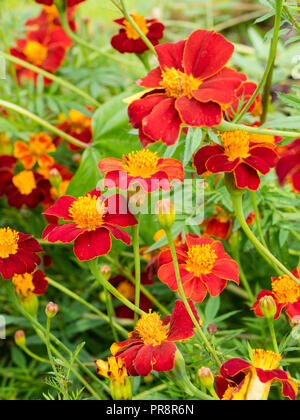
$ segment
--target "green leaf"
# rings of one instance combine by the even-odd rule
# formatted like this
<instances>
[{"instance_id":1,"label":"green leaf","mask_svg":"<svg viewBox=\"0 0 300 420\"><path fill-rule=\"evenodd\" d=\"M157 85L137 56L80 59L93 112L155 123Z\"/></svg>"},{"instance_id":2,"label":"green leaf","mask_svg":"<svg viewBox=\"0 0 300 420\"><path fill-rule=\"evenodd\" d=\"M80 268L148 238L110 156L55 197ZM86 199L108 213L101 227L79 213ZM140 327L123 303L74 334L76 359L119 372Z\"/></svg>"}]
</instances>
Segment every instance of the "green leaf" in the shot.
<instances>
[{"instance_id":1,"label":"green leaf","mask_svg":"<svg viewBox=\"0 0 300 420\"><path fill-rule=\"evenodd\" d=\"M100 179L100 172L98 166L98 164L101 159L101 155L97 149L93 147L89 147L83 154L82 159L80 166L72 180L67 190L67 194L74 197L78 197L84 195L88 192L96 188L98 183Z\"/></svg>"},{"instance_id":2,"label":"green leaf","mask_svg":"<svg viewBox=\"0 0 300 420\"><path fill-rule=\"evenodd\" d=\"M205 314L206 322L208 323L212 323L214 320L220 308L220 297L218 296L216 297L211 297L209 298L205 308Z\"/></svg>"},{"instance_id":3,"label":"green leaf","mask_svg":"<svg viewBox=\"0 0 300 420\"><path fill-rule=\"evenodd\" d=\"M198 149L201 145L202 137L202 132L201 128L194 128L196 129L189 128L188 134L186 140L184 154L183 162L183 166L186 167L189 163L193 155Z\"/></svg>"}]
</instances>

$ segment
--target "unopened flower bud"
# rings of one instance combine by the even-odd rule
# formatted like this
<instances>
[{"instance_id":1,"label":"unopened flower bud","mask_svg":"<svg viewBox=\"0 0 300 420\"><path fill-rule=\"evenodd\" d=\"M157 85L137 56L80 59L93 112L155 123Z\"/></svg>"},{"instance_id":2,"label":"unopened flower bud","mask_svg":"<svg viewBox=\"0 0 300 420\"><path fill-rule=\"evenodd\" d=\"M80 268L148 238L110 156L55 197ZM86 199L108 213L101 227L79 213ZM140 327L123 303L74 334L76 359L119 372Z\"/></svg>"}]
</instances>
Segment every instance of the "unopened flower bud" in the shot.
<instances>
[{"instance_id":1,"label":"unopened flower bud","mask_svg":"<svg viewBox=\"0 0 300 420\"><path fill-rule=\"evenodd\" d=\"M218 328L217 325L212 323L213 324L209 324L207 327L207 331L211 334L216 334L218 332Z\"/></svg>"},{"instance_id":2,"label":"unopened flower bud","mask_svg":"<svg viewBox=\"0 0 300 420\"><path fill-rule=\"evenodd\" d=\"M102 290L99 294L99 298L101 302L105 303L106 301L106 293L103 291Z\"/></svg>"},{"instance_id":3,"label":"unopened flower bud","mask_svg":"<svg viewBox=\"0 0 300 420\"><path fill-rule=\"evenodd\" d=\"M201 382L204 387L210 389L214 384L214 377L210 369L206 367L203 367L198 370L198 376Z\"/></svg>"},{"instance_id":4,"label":"unopened flower bud","mask_svg":"<svg viewBox=\"0 0 300 420\"><path fill-rule=\"evenodd\" d=\"M16 332L14 337L16 345L22 348L23 347L26 345L26 338L25 334L23 330L20 330Z\"/></svg>"},{"instance_id":5,"label":"unopened flower bud","mask_svg":"<svg viewBox=\"0 0 300 420\"><path fill-rule=\"evenodd\" d=\"M159 201L158 201L156 206L156 210L157 218L160 224L163 229L168 229L172 227L175 222L176 218L174 206L172 202L168 199L163 199Z\"/></svg>"},{"instance_id":6,"label":"unopened flower bud","mask_svg":"<svg viewBox=\"0 0 300 420\"><path fill-rule=\"evenodd\" d=\"M48 318L52 319L53 318L56 316L59 310L59 309L58 305L52 302L49 302L46 307L46 311L45 311Z\"/></svg>"},{"instance_id":7,"label":"unopened flower bud","mask_svg":"<svg viewBox=\"0 0 300 420\"><path fill-rule=\"evenodd\" d=\"M19 299L20 303L24 310L30 314L35 317L38 311L39 305L39 301L37 295L36 295L32 293L25 297L19 296Z\"/></svg>"},{"instance_id":8,"label":"unopened flower bud","mask_svg":"<svg viewBox=\"0 0 300 420\"><path fill-rule=\"evenodd\" d=\"M276 303L273 297L269 295L262 297L259 301L259 306L262 314L265 318L269 319L274 318L275 315L277 311L277 308Z\"/></svg>"},{"instance_id":9,"label":"unopened flower bud","mask_svg":"<svg viewBox=\"0 0 300 420\"><path fill-rule=\"evenodd\" d=\"M49 171L49 180L51 184L54 188L58 190L60 185L62 181L62 177L59 171L55 168L54 168Z\"/></svg>"},{"instance_id":10,"label":"unopened flower bud","mask_svg":"<svg viewBox=\"0 0 300 420\"><path fill-rule=\"evenodd\" d=\"M77 153L72 156L72 160L75 164L79 165L82 160L82 158L81 154Z\"/></svg>"},{"instance_id":11,"label":"unopened flower bud","mask_svg":"<svg viewBox=\"0 0 300 420\"><path fill-rule=\"evenodd\" d=\"M102 265L100 268L101 273L104 278L108 281L110 279L111 275L111 270L110 266L106 265Z\"/></svg>"}]
</instances>

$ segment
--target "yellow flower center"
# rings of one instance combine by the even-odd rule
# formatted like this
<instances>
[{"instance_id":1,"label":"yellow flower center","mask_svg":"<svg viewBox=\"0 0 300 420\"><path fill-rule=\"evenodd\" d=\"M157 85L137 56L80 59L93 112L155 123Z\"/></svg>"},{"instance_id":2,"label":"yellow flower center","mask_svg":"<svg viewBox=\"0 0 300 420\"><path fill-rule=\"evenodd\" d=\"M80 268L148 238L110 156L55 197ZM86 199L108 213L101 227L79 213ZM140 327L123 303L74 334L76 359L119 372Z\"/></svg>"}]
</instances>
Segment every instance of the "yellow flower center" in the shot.
<instances>
[{"instance_id":1,"label":"yellow flower center","mask_svg":"<svg viewBox=\"0 0 300 420\"><path fill-rule=\"evenodd\" d=\"M79 134L85 129L91 126L91 119L87 116L75 110L70 110L69 112L71 125L73 130L78 134Z\"/></svg>"},{"instance_id":2,"label":"yellow flower center","mask_svg":"<svg viewBox=\"0 0 300 420\"><path fill-rule=\"evenodd\" d=\"M48 49L43 45L38 42L34 41L28 41L24 49L24 53L29 61L33 64L37 66L40 66L46 58L48 53Z\"/></svg>"},{"instance_id":3,"label":"yellow flower center","mask_svg":"<svg viewBox=\"0 0 300 420\"><path fill-rule=\"evenodd\" d=\"M144 314L138 321L136 326L136 330L144 344L149 345L147 344L151 344L154 346L160 345L162 341L166 340L168 333L167 329L163 325L159 315L156 313L150 313L148 314Z\"/></svg>"},{"instance_id":4,"label":"yellow flower center","mask_svg":"<svg viewBox=\"0 0 300 420\"><path fill-rule=\"evenodd\" d=\"M156 153L146 149L140 150L142 151L133 152L128 155L128 159L124 164L124 168L130 176L135 177L149 178L150 177L157 172L157 168L159 159ZM125 159L125 157L122 158Z\"/></svg>"},{"instance_id":5,"label":"yellow flower center","mask_svg":"<svg viewBox=\"0 0 300 420\"><path fill-rule=\"evenodd\" d=\"M56 151L56 148L52 141L51 137L47 134L46 133L42 133L40 134L36 134L30 137L29 144L29 149L32 155L39 156L47 152L51 153Z\"/></svg>"},{"instance_id":6,"label":"yellow flower center","mask_svg":"<svg viewBox=\"0 0 300 420\"><path fill-rule=\"evenodd\" d=\"M149 31L146 20L143 16L135 15L131 15L132 18L139 28L144 35L147 35ZM124 22L126 34L128 38L135 40L139 40L140 36L133 26L132 27L131 23L126 20Z\"/></svg>"},{"instance_id":7,"label":"yellow flower center","mask_svg":"<svg viewBox=\"0 0 300 420\"><path fill-rule=\"evenodd\" d=\"M193 95L192 94L193 91L198 89L202 82L200 79L195 79L192 75L188 75L174 68L166 68L166 70L162 72L162 76L163 80L159 84L165 89L167 96L175 98L180 98L178 97L186 96L191 99Z\"/></svg>"},{"instance_id":8,"label":"yellow flower center","mask_svg":"<svg viewBox=\"0 0 300 420\"><path fill-rule=\"evenodd\" d=\"M186 264L186 269L191 272L195 274L195 276L199 276L202 274L209 274L212 272L217 256L216 252L212 249L210 244L205 244L201 245L194 245L189 248L188 252L188 256Z\"/></svg>"},{"instance_id":9,"label":"yellow flower center","mask_svg":"<svg viewBox=\"0 0 300 420\"><path fill-rule=\"evenodd\" d=\"M271 135L261 134L248 133L250 137L250 143L262 143L275 144L275 137Z\"/></svg>"},{"instance_id":10,"label":"yellow flower center","mask_svg":"<svg viewBox=\"0 0 300 420\"><path fill-rule=\"evenodd\" d=\"M11 255L13 255L17 254L19 246L18 247L19 238L19 234L18 232L7 227L8 228L0 228L0 258L7 258Z\"/></svg>"},{"instance_id":11,"label":"yellow flower center","mask_svg":"<svg viewBox=\"0 0 300 420\"><path fill-rule=\"evenodd\" d=\"M81 197L72 204L69 210L69 214L72 218L76 224L78 228L87 228L92 231L99 227L103 222L103 218L105 214L106 208L100 197L92 196L89 193L87 196Z\"/></svg>"},{"instance_id":12,"label":"yellow flower center","mask_svg":"<svg viewBox=\"0 0 300 420\"><path fill-rule=\"evenodd\" d=\"M117 289L125 298L131 301L133 301L135 297L135 290L134 286L130 283L126 281L122 281L118 286Z\"/></svg>"},{"instance_id":13,"label":"yellow flower center","mask_svg":"<svg viewBox=\"0 0 300 420\"><path fill-rule=\"evenodd\" d=\"M277 301L280 303L293 303L297 302L300 297L300 288L289 276L285 275L284 275L276 279L275 278L272 282L272 289Z\"/></svg>"},{"instance_id":14,"label":"yellow flower center","mask_svg":"<svg viewBox=\"0 0 300 420\"><path fill-rule=\"evenodd\" d=\"M20 295L25 298L31 295L35 288L34 284L33 283L33 275L28 273L26 273L22 275L15 275L12 280L13 284L14 284L16 293Z\"/></svg>"},{"instance_id":15,"label":"yellow flower center","mask_svg":"<svg viewBox=\"0 0 300 420\"><path fill-rule=\"evenodd\" d=\"M233 161L238 158L242 158L240 159L246 158L250 156L249 151L250 141L250 137L248 133L240 130L237 130L233 132L227 132L223 133L221 139L225 152L229 159L229 161Z\"/></svg>"},{"instance_id":16,"label":"yellow flower center","mask_svg":"<svg viewBox=\"0 0 300 420\"><path fill-rule=\"evenodd\" d=\"M280 355L271 351L267 351L262 349L255 349L257 350L252 350L253 354L253 365L255 368L259 368L265 370L271 370L276 369L280 366L281 357Z\"/></svg>"},{"instance_id":17,"label":"yellow flower center","mask_svg":"<svg viewBox=\"0 0 300 420\"><path fill-rule=\"evenodd\" d=\"M13 177L12 181L22 195L30 195L35 188L37 187L34 175L35 174L31 171L26 171L26 170L21 172L17 175Z\"/></svg>"}]
</instances>

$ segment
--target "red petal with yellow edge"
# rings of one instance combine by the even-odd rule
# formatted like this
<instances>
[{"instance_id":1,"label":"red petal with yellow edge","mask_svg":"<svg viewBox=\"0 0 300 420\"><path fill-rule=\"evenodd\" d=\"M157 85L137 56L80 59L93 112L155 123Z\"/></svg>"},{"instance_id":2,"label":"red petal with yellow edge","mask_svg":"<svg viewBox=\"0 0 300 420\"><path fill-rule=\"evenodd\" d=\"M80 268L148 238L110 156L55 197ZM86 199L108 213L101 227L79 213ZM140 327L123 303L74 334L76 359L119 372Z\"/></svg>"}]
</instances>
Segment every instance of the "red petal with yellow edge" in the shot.
<instances>
[{"instance_id":1,"label":"red petal with yellow edge","mask_svg":"<svg viewBox=\"0 0 300 420\"><path fill-rule=\"evenodd\" d=\"M176 345L174 343L168 342L163 341L160 346L155 346L153 349L152 355L153 365L153 370L159 372L169 371L173 369L174 368L175 358L176 353L177 349Z\"/></svg>"},{"instance_id":2,"label":"red petal with yellow edge","mask_svg":"<svg viewBox=\"0 0 300 420\"><path fill-rule=\"evenodd\" d=\"M299 300L296 302L291 304L287 304L286 307L286 314L290 317L288 318L292 319L297 316L300 316L300 297Z\"/></svg>"},{"instance_id":3,"label":"red petal with yellow edge","mask_svg":"<svg viewBox=\"0 0 300 420\"><path fill-rule=\"evenodd\" d=\"M299 164L300 154L300 153L296 153L298 154L287 154L280 158L280 159L277 164L276 169L277 175L280 183L282 186L289 174L293 173L295 167L296 169Z\"/></svg>"},{"instance_id":4,"label":"red petal with yellow edge","mask_svg":"<svg viewBox=\"0 0 300 420\"><path fill-rule=\"evenodd\" d=\"M246 78L244 74L236 72L236 71L229 68L224 68L218 73L214 76L210 78L205 80L200 86L198 90L192 92L194 97L201 102L207 102L211 101L216 102L219 104L230 104L234 100L235 96L235 92Z\"/></svg>"},{"instance_id":5,"label":"red petal with yellow edge","mask_svg":"<svg viewBox=\"0 0 300 420\"><path fill-rule=\"evenodd\" d=\"M167 98L164 94L155 94L153 95L149 95L144 98L136 100L129 105L128 110L129 120L134 128L140 128L143 120L146 116L150 114L154 107Z\"/></svg>"},{"instance_id":6,"label":"red petal with yellow edge","mask_svg":"<svg viewBox=\"0 0 300 420\"><path fill-rule=\"evenodd\" d=\"M185 43L185 41L180 41L175 43L169 43L167 42L162 44L155 47L157 53L160 66L163 70L174 68L179 71L184 72L183 63L183 58Z\"/></svg>"},{"instance_id":7,"label":"red petal with yellow edge","mask_svg":"<svg viewBox=\"0 0 300 420\"><path fill-rule=\"evenodd\" d=\"M75 241L74 246L74 253L77 258L81 261L88 261L109 253L111 249L111 240L109 231L105 228L99 228L94 231L86 231L79 236Z\"/></svg>"},{"instance_id":8,"label":"red petal with yellow edge","mask_svg":"<svg viewBox=\"0 0 300 420\"><path fill-rule=\"evenodd\" d=\"M255 170L251 167L243 163L241 163L235 168L234 173L236 184L238 188L243 189L247 188L253 191L256 191L259 187L260 183L260 179L258 174L256 170Z\"/></svg>"},{"instance_id":9,"label":"red petal with yellow edge","mask_svg":"<svg viewBox=\"0 0 300 420\"><path fill-rule=\"evenodd\" d=\"M120 229L114 226L106 224L105 224L102 226L109 230L116 240L120 240L127 245L130 245L131 243L131 238L129 234L127 232Z\"/></svg>"},{"instance_id":10,"label":"red petal with yellow edge","mask_svg":"<svg viewBox=\"0 0 300 420\"><path fill-rule=\"evenodd\" d=\"M173 261L168 264L166 264L160 267L157 274L159 279L159 280L168 285L169 288L174 291L178 290L178 286L175 273ZM179 267L182 283L185 283L193 278L193 274L186 271L184 267L180 266Z\"/></svg>"},{"instance_id":11,"label":"red petal with yellow edge","mask_svg":"<svg viewBox=\"0 0 300 420\"><path fill-rule=\"evenodd\" d=\"M133 346L134 346L142 344L141 340L139 339L133 338L135 339L128 339L124 341L115 343L114 342L110 348L110 350L113 356L117 356L129 348Z\"/></svg>"},{"instance_id":12,"label":"red petal with yellow edge","mask_svg":"<svg viewBox=\"0 0 300 420\"><path fill-rule=\"evenodd\" d=\"M163 80L162 77L162 72L160 67L157 67L149 72L144 78L139 79L136 83L136 84L145 88L161 88L160 82Z\"/></svg>"},{"instance_id":13,"label":"red petal with yellow edge","mask_svg":"<svg viewBox=\"0 0 300 420\"><path fill-rule=\"evenodd\" d=\"M175 100L172 98L167 98L162 101L157 105L153 109L149 115L143 119L143 130L145 134L151 138L156 141L161 141L168 145L174 145L179 138L182 124L182 122L177 111L175 107ZM157 123L159 120L159 124Z\"/></svg>"},{"instance_id":14,"label":"red petal with yellow edge","mask_svg":"<svg viewBox=\"0 0 300 420\"><path fill-rule=\"evenodd\" d=\"M81 229L77 227L75 223L67 223L69 224L57 225L53 228L51 228L51 231L44 234L43 233L43 237L47 237L48 242L53 243L58 242L67 243L71 243L80 235L88 229L86 228Z\"/></svg>"},{"instance_id":15,"label":"red petal with yellow edge","mask_svg":"<svg viewBox=\"0 0 300 420\"><path fill-rule=\"evenodd\" d=\"M148 376L152 371L155 360L153 356L153 352L154 348L152 344L147 344L149 345L143 345L139 350L136 355L135 359L133 361L133 365L136 371L139 376Z\"/></svg>"},{"instance_id":16,"label":"red petal with yellow edge","mask_svg":"<svg viewBox=\"0 0 300 420\"><path fill-rule=\"evenodd\" d=\"M170 326L169 333L167 339L169 341L180 341L185 340L195 335L195 328L194 324L191 319L190 315L188 313L183 301L177 300L175 303L174 309L172 315L170 319ZM199 317L196 308L192 302L188 302L191 309L198 323L199 321Z\"/></svg>"},{"instance_id":17,"label":"red petal with yellow edge","mask_svg":"<svg viewBox=\"0 0 300 420\"><path fill-rule=\"evenodd\" d=\"M256 368L256 372L259 379L262 383L272 382L276 380L280 380L279 381L288 379L288 377L287 373L280 369L269 370L265 370L258 368Z\"/></svg>"},{"instance_id":18,"label":"red petal with yellow edge","mask_svg":"<svg viewBox=\"0 0 300 420\"><path fill-rule=\"evenodd\" d=\"M223 148L220 146L216 145L212 146L213 145L208 145L199 149L199 151L195 154L194 159L194 164L196 168L198 176L199 175L201 175L207 171L206 165L207 161L211 156L223 154L224 152Z\"/></svg>"},{"instance_id":19,"label":"red petal with yellow edge","mask_svg":"<svg viewBox=\"0 0 300 420\"><path fill-rule=\"evenodd\" d=\"M195 236L191 234L188 234L185 236L188 247L190 247L194 245L200 245L207 244L211 245L215 243L216 241L212 238L203 237Z\"/></svg>"},{"instance_id":20,"label":"red petal with yellow edge","mask_svg":"<svg viewBox=\"0 0 300 420\"><path fill-rule=\"evenodd\" d=\"M201 278L203 282L206 286L211 296L214 297L219 296L220 294L225 288L227 284L227 280L223 280L223 279L214 274L203 274L202 273Z\"/></svg>"},{"instance_id":21,"label":"red petal with yellow edge","mask_svg":"<svg viewBox=\"0 0 300 420\"><path fill-rule=\"evenodd\" d=\"M202 103L197 100L192 98L190 99L186 96L182 96L176 100L176 107L178 111L183 122L187 125L194 127L210 127L215 126L220 124L222 120L222 110L219 104L212 102Z\"/></svg>"},{"instance_id":22,"label":"red petal with yellow edge","mask_svg":"<svg viewBox=\"0 0 300 420\"><path fill-rule=\"evenodd\" d=\"M220 373L223 377L227 378L231 378L238 374L239 373L250 368L252 368L252 365L248 362L242 359L238 358L232 358L224 363L220 369Z\"/></svg>"},{"instance_id":23,"label":"red petal with yellow edge","mask_svg":"<svg viewBox=\"0 0 300 420\"><path fill-rule=\"evenodd\" d=\"M69 212L71 205L77 200L73 197L69 196L64 196L59 198L55 204L46 210L43 214L57 217L62 218L67 221L71 221L72 217L70 216Z\"/></svg>"},{"instance_id":24,"label":"red petal with yellow edge","mask_svg":"<svg viewBox=\"0 0 300 420\"><path fill-rule=\"evenodd\" d=\"M105 204L107 209L107 213L106 213L104 218L104 222L112 225L116 225L121 227L125 227L134 226L138 223L135 217L130 212L125 197L120 194L115 195L111 196L107 199L106 198Z\"/></svg>"},{"instance_id":25,"label":"red petal with yellow edge","mask_svg":"<svg viewBox=\"0 0 300 420\"><path fill-rule=\"evenodd\" d=\"M185 72L194 76L194 77L202 80L212 76L219 72L228 62L232 57L234 50L234 45L226 40L221 34L217 34L215 31L197 30L191 34L186 42L183 59Z\"/></svg>"},{"instance_id":26,"label":"red petal with yellow edge","mask_svg":"<svg viewBox=\"0 0 300 420\"><path fill-rule=\"evenodd\" d=\"M170 180L178 180L182 182L184 181L184 172L182 163L179 160L171 158L166 158L164 159L160 159L158 163L158 169L161 171L165 172L168 176Z\"/></svg>"},{"instance_id":27,"label":"red petal with yellow edge","mask_svg":"<svg viewBox=\"0 0 300 420\"><path fill-rule=\"evenodd\" d=\"M296 400L296 398L298 394L298 387L296 382L288 379L289 380L283 380L282 383L282 392L283 396L288 398L291 400Z\"/></svg>"}]
</instances>

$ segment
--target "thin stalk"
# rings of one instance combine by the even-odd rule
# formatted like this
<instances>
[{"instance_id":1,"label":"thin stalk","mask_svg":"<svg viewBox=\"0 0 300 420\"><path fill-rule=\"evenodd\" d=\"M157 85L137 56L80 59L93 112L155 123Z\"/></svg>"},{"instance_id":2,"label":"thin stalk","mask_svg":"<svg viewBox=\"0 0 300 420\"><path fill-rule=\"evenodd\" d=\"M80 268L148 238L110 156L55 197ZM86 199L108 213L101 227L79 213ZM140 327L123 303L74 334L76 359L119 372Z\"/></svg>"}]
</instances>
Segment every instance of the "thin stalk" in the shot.
<instances>
[{"instance_id":1,"label":"thin stalk","mask_svg":"<svg viewBox=\"0 0 300 420\"><path fill-rule=\"evenodd\" d=\"M72 144L81 148L87 149L90 146L80 141L64 132L33 113L17 105L4 100L0 100L0 106L9 109L29 118L38 124L42 126L55 134L60 137L65 139L68 142Z\"/></svg>"},{"instance_id":2,"label":"thin stalk","mask_svg":"<svg viewBox=\"0 0 300 420\"><path fill-rule=\"evenodd\" d=\"M300 132L289 132L289 131L266 129L258 127L251 127L241 124L232 123L232 122L223 121L219 126L215 126L214 129L221 131L229 131L240 130L255 134L260 134L276 136L283 137L296 138L300 136Z\"/></svg>"},{"instance_id":3,"label":"thin stalk","mask_svg":"<svg viewBox=\"0 0 300 420\"><path fill-rule=\"evenodd\" d=\"M270 332L271 337L273 345L274 351L279 354L279 349L278 347L276 335L274 326L274 322L273 318L268 318L267 321Z\"/></svg>"},{"instance_id":4,"label":"thin stalk","mask_svg":"<svg viewBox=\"0 0 300 420\"><path fill-rule=\"evenodd\" d=\"M97 100L71 83L57 76L31 64L23 60L1 51L0 52L0 56L4 57L7 60L13 63L21 66L28 69L49 79L72 91L85 99L91 104L96 105L94 106L100 107L101 105Z\"/></svg>"},{"instance_id":5,"label":"thin stalk","mask_svg":"<svg viewBox=\"0 0 300 420\"><path fill-rule=\"evenodd\" d=\"M47 276L47 280L50 285L64 293L88 308L94 313L96 314L107 322L109 322L109 319L107 315L106 315L88 302L78 295L72 291L71 291L65 287L63 285L48 277ZM128 332L121 326L117 323L113 321L114 327L126 338L128 338Z\"/></svg>"},{"instance_id":6,"label":"thin stalk","mask_svg":"<svg viewBox=\"0 0 300 420\"><path fill-rule=\"evenodd\" d=\"M280 276L283 273L287 274L292 280L294 280L297 285L300 285L300 281L266 248L264 246L256 237L251 230L247 224L245 220L243 209L242 199L243 193L231 193L232 200L237 219L239 222L246 235L252 243L257 250L262 256L273 268L277 266L277 271Z\"/></svg>"},{"instance_id":7,"label":"thin stalk","mask_svg":"<svg viewBox=\"0 0 300 420\"><path fill-rule=\"evenodd\" d=\"M290 231L293 236L297 239L298 239L299 242L300 240L300 233L299 235L296 231L292 230Z\"/></svg>"},{"instance_id":8,"label":"thin stalk","mask_svg":"<svg viewBox=\"0 0 300 420\"><path fill-rule=\"evenodd\" d=\"M70 38L78 44L97 53L98 54L105 57L109 59L117 62L122 65L136 67L136 63L126 60L123 58L119 56L107 53L91 43L84 40L78 36L70 29L67 16L67 12L60 14L62 25L64 29Z\"/></svg>"},{"instance_id":9,"label":"thin stalk","mask_svg":"<svg viewBox=\"0 0 300 420\"><path fill-rule=\"evenodd\" d=\"M250 191L250 196L255 216L255 220L256 226L260 241L261 241L263 245L267 248L267 245L263 236L263 235L260 222L260 216L257 202L257 198L256 191Z\"/></svg>"},{"instance_id":10,"label":"thin stalk","mask_svg":"<svg viewBox=\"0 0 300 420\"><path fill-rule=\"evenodd\" d=\"M114 287L113 287L111 283L105 279L101 279L100 276L100 271L97 263L97 259L89 261L89 267L91 272L98 281L102 281L103 286L116 298L122 303L126 306L133 311L138 313L141 316L145 314L145 312L140 309L127 299Z\"/></svg>"},{"instance_id":11,"label":"thin stalk","mask_svg":"<svg viewBox=\"0 0 300 420\"><path fill-rule=\"evenodd\" d=\"M99 271L100 271L99 279L97 278L96 280L102 279L100 283L99 281L100 286L102 286L104 290L105 296L105 300L108 317L108 321L113 334L114 339L117 343L119 341L117 332L114 321L113 322L114 312L111 296L107 289L106 288L103 281L104 279L100 269Z\"/></svg>"},{"instance_id":12,"label":"thin stalk","mask_svg":"<svg viewBox=\"0 0 300 420\"><path fill-rule=\"evenodd\" d=\"M140 307L141 287L141 269L140 252L139 239L140 219L140 215L137 215L137 219L138 223L137 225L132 227L133 245L134 258L135 270L135 306L139 308ZM135 311L134 318L134 324L136 324L138 320L138 315Z\"/></svg>"},{"instance_id":13,"label":"thin stalk","mask_svg":"<svg viewBox=\"0 0 300 420\"><path fill-rule=\"evenodd\" d=\"M35 360L36 360L41 363L47 364L51 364L49 360L43 358L34 353L25 345L26 346L20 346L21 349L30 357Z\"/></svg>"},{"instance_id":14,"label":"thin stalk","mask_svg":"<svg viewBox=\"0 0 300 420\"><path fill-rule=\"evenodd\" d=\"M271 71L276 58L278 39L279 41L279 34L281 22L281 18L283 7L283 0L276 0L276 8L275 19L274 24L273 35L270 47L269 55L265 71L263 76L255 91L244 108L236 118L234 122L239 122L247 112L250 108L252 104L261 90L263 86L264 86Z\"/></svg>"},{"instance_id":15,"label":"thin stalk","mask_svg":"<svg viewBox=\"0 0 300 420\"><path fill-rule=\"evenodd\" d=\"M176 251L172 235L170 228L165 228L166 235L169 243L170 249L172 256L176 278L180 295L183 301L187 311L191 318L195 326L196 330L201 338L207 350L212 356L216 363L218 367L221 367L221 363L215 351L209 342L202 330L194 314L191 309L185 294L182 284L179 267Z\"/></svg>"},{"instance_id":16,"label":"thin stalk","mask_svg":"<svg viewBox=\"0 0 300 420\"><path fill-rule=\"evenodd\" d=\"M272 86L274 70L275 63L275 59L274 59L265 84L261 102L262 102L262 105L263 111L260 117L260 125L263 125L266 121L270 103L271 90Z\"/></svg>"},{"instance_id":17,"label":"thin stalk","mask_svg":"<svg viewBox=\"0 0 300 420\"><path fill-rule=\"evenodd\" d=\"M153 45L149 39L147 37L141 30L129 13L125 5L125 1L124 0L120 0L120 2L123 14L127 21L129 22L139 35L140 37L148 47L153 53L155 55L157 55L156 51Z\"/></svg>"},{"instance_id":18,"label":"thin stalk","mask_svg":"<svg viewBox=\"0 0 300 420\"><path fill-rule=\"evenodd\" d=\"M299 33L300 31L300 25L296 19L294 17L290 11L287 5L284 5L283 8L284 11L287 15L291 21L291 24L296 28Z\"/></svg>"}]
</instances>

